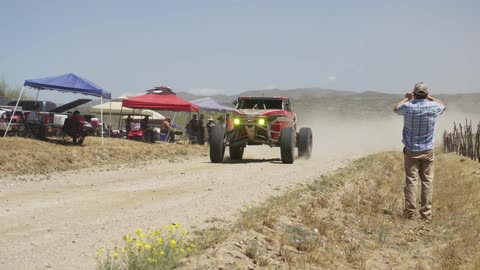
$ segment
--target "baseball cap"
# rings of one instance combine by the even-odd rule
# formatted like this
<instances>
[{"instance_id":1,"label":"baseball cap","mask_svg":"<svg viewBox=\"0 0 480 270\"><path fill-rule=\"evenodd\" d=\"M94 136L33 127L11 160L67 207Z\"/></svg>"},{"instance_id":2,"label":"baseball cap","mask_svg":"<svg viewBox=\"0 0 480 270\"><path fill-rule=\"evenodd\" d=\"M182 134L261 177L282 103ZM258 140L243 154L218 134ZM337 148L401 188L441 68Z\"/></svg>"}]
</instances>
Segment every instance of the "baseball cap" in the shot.
<instances>
[{"instance_id":1,"label":"baseball cap","mask_svg":"<svg viewBox=\"0 0 480 270\"><path fill-rule=\"evenodd\" d=\"M415 83L414 89L414 93L420 95L428 95L428 88L427 84L423 83L424 82L420 82L416 84Z\"/></svg>"}]
</instances>

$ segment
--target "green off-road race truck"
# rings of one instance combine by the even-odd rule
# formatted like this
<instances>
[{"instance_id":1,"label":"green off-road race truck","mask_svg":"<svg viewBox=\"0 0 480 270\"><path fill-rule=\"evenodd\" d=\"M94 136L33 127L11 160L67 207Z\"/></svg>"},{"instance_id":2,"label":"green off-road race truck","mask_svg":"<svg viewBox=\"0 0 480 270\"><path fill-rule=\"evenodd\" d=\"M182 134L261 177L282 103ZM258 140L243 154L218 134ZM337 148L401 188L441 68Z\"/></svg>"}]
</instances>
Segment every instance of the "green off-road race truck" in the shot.
<instances>
[{"instance_id":1,"label":"green off-road race truck","mask_svg":"<svg viewBox=\"0 0 480 270\"><path fill-rule=\"evenodd\" d=\"M298 148L298 157L310 158L312 150L312 130L307 127L303 127L297 133L296 126L296 115L293 111L290 101L287 97L239 97L235 103L236 108L232 116L231 125L227 121L226 126L218 125L212 127L209 138L210 150L210 160L214 163L221 163L224 159L225 148L228 146L231 160L241 160L246 146L255 145L267 145L271 147L280 147L280 151L282 163L293 164L295 157L295 148Z\"/></svg>"}]
</instances>

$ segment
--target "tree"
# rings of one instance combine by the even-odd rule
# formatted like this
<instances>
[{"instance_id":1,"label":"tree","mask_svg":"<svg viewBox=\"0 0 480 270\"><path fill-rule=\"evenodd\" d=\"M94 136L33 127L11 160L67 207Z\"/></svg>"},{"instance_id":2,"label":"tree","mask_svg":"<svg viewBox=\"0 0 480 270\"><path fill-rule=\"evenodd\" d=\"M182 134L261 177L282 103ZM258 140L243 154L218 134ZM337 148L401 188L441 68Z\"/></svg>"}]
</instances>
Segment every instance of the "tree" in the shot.
<instances>
[{"instance_id":1,"label":"tree","mask_svg":"<svg viewBox=\"0 0 480 270\"><path fill-rule=\"evenodd\" d=\"M8 90L8 85L5 80L1 80L0 83L0 97L6 97L6 94Z\"/></svg>"},{"instance_id":2,"label":"tree","mask_svg":"<svg viewBox=\"0 0 480 270\"><path fill-rule=\"evenodd\" d=\"M7 100L16 100L20 94L21 90L21 87L18 87L18 86L14 88L10 87L6 81L2 79L1 81L0 79L0 97L2 97ZM30 96L24 95L22 96L22 100L25 100L32 99Z\"/></svg>"}]
</instances>

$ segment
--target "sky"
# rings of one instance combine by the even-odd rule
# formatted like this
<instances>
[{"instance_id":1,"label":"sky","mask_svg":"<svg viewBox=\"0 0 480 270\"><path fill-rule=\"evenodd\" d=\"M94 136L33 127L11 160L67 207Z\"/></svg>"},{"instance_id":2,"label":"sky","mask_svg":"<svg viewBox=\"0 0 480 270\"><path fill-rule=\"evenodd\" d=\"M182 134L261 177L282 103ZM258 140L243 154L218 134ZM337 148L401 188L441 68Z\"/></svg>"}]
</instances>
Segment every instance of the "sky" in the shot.
<instances>
[{"instance_id":1,"label":"sky","mask_svg":"<svg viewBox=\"0 0 480 270\"><path fill-rule=\"evenodd\" d=\"M429 85L431 93L457 93L480 92L480 1L471 0L447 1L340 0L334 1L270 1L266 0L220 1L130 1L116 0L48 1L0 0L0 78L12 85L22 85L24 80L72 72L90 80L111 92L114 97L126 94L140 93L155 86L166 85L175 90L207 95L220 93L231 95L247 90L278 88L283 89L314 87L358 91L376 91L388 93L401 93L411 90L415 83L422 81ZM46 91L45 97L55 99L62 94Z\"/></svg>"}]
</instances>

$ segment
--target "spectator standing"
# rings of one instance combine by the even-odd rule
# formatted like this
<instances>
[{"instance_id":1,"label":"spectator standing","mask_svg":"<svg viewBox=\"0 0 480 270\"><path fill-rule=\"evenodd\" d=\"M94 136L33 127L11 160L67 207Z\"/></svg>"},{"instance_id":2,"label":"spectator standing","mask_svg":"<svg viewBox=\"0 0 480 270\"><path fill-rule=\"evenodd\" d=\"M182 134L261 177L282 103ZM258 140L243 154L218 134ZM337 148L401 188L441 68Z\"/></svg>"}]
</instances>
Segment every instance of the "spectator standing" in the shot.
<instances>
[{"instance_id":1,"label":"spectator standing","mask_svg":"<svg viewBox=\"0 0 480 270\"><path fill-rule=\"evenodd\" d=\"M404 156L404 165L406 176L406 182L404 190L405 200L404 217L408 219L414 218L416 209L417 176L419 176L422 185L421 194L421 205L420 212L421 218L427 221L431 221L432 217L433 166L434 156L434 135L437 117L446 109L445 103L429 95L428 88L425 83L421 82L415 85L413 92L406 94L404 98L395 105L394 112L404 117L403 136L402 142L405 146L403 150Z\"/></svg>"},{"instance_id":2,"label":"spectator standing","mask_svg":"<svg viewBox=\"0 0 480 270\"><path fill-rule=\"evenodd\" d=\"M221 116L217 118L218 122L218 125L220 125L225 128L225 120L223 116Z\"/></svg>"},{"instance_id":3,"label":"spectator standing","mask_svg":"<svg viewBox=\"0 0 480 270\"><path fill-rule=\"evenodd\" d=\"M209 121L206 124L207 135L208 135L207 141L209 140L211 131L212 129L216 124L214 121L214 119L210 117L207 121Z\"/></svg>"},{"instance_id":4,"label":"spectator standing","mask_svg":"<svg viewBox=\"0 0 480 270\"><path fill-rule=\"evenodd\" d=\"M39 104L35 104L34 108L28 115L26 120L27 122L27 127L31 129L33 131L37 138L41 139L45 139L45 134L46 130L45 127L46 126L41 123L40 112L40 106Z\"/></svg>"},{"instance_id":5,"label":"spectator standing","mask_svg":"<svg viewBox=\"0 0 480 270\"><path fill-rule=\"evenodd\" d=\"M204 114L202 114L200 115L199 124L199 130L198 141L200 145L204 145L205 139L205 127L204 122L205 118Z\"/></svg>"},{"instance_id":6,"label":"spectator standing","mask_svg":"<svg viewBox=\"0 0 480 270\"><path fill-rule=\"evenodd\" d=\"M191 143L193 144L198 143L200 128L200 124L196 114L194 114L188 124L186 128L188 131L187 135L190 137L194 137L196 139L190 139Z\"/></svg>"},{"instance_id":7,"label":"spectator standing","mask_svg":"<svg viewBox=\"0 0 480 270\"><path fill-rule=\"evenodd\" d=\"M128 131L129 133L131 129L131 124L132 120L131 115L128 115L125 121L125 128L128 135Z\"/></svg>"}]
</instances>

